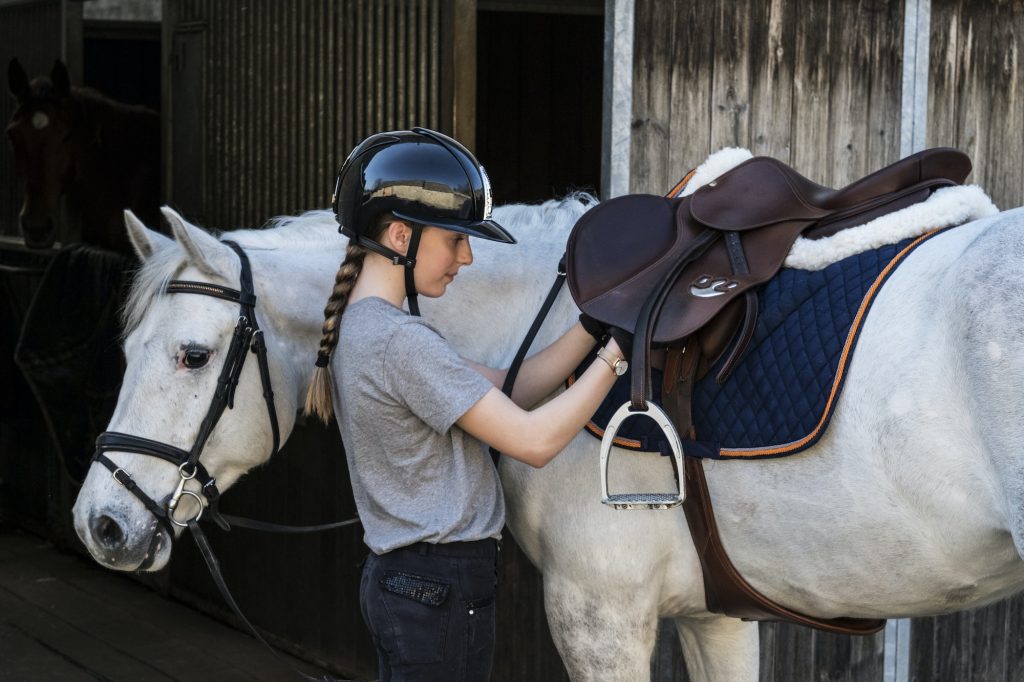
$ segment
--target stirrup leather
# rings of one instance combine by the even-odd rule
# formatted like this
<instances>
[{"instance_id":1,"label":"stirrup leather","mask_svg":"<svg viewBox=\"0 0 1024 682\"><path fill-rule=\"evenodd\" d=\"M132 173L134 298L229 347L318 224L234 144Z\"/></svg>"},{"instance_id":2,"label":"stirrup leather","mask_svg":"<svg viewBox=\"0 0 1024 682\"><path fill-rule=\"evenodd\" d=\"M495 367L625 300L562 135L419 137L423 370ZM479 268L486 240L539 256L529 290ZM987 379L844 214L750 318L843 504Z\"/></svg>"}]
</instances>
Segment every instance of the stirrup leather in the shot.
<instances>
[{"instance_id":1,"label":"stirrup leather","mask_svg":"<svg viewBox=\"0 0 1024 682\"><path fill-rule=\"evenodd\" d=\"M681 505L685 498L685 487L681 475L678 481L678 490L674 493L640 492L610 494L608 482L608 461L615 436L624 421L629 417L641 415L647 416L656 422L667 437L675 459L676 471L683 471L683 450L681 440L676 429L666 413L652 402L648 402L645 410L631 410L631 402L625 402L612 416L605 430L601 443L600 456L602 503L617 509L668 509Z\"/></svg>"}]
</instances>

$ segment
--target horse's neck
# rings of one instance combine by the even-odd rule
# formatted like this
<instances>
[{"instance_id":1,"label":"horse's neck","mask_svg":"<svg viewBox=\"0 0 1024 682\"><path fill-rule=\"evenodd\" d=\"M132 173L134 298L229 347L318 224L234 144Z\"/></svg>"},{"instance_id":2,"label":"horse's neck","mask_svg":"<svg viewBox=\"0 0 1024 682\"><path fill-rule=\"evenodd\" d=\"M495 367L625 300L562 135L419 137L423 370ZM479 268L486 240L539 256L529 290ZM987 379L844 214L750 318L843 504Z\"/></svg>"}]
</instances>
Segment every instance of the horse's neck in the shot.
<instances>
[{"instance_id":1,"label":"horse's neck","mask_svg":"<svg viewBox=\"0 0 1024 682\"><path fill-rule=\"evenodd\" d=\"M331 290L336 270L344 256L344 248L331 248L318 251L292 252L284 249L263 251L247 249L251 261L258 304L257 314L267 340L273 367L279 368L279 377L275 375L275 393L284 395L292 412L301 405L311 377L324 322L323 309Z\"/></svg>"}]
</instances>

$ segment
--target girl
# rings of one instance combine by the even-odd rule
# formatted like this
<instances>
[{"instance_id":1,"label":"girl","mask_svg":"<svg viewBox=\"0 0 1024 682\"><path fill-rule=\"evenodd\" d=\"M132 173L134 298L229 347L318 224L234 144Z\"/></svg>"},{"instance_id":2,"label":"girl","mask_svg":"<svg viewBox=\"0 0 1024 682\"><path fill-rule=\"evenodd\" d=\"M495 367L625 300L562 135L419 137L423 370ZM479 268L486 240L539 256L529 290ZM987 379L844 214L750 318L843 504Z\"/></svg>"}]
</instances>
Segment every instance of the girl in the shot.
<instances>
[{"instance_id":1,"label":"girl","mask_svg":"<svg viewBox=\"0 0 1024 682\"><path fill-rule=\"evenodd\" d=\"M469 236L515 244L514 238L490 218L491 196L486 173L470 152L453 139L423 128L373 135L354 149L338 174L333 205L349 246L325 310L324 333L305 410L328 420L333 396L343 406L338 421L348 460L355 499L370 551L359 588L362 614L377 647L381 680L487 680L493 655L497 544L504 522L504 503L498 475L482 443L538 468L544 466L581 430L626 366L619 348L612 339L573 387L536 409L528 409L551 394L590 351L602 330L581 322L523 364L511 400L499 390L506 373L462 359L431 325L418 316L417 295L441 297L462 266L473 262ZM332 353L338 345L342 350L333 364L336 382L328 374ZM412 315L401 309L406 300Z\"/></svg>"}]
</instances>

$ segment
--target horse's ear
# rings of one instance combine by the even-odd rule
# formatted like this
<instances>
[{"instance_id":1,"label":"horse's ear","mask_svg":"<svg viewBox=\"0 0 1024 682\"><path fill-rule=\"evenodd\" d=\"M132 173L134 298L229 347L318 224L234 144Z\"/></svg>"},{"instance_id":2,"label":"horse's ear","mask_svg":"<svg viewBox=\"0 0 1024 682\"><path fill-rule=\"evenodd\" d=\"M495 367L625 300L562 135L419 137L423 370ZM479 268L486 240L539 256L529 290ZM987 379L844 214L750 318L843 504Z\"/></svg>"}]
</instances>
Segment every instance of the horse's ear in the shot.
<instances>
[{"instance_id":1,"label":"horse's ear","mask_svg":"<svg viewBox=\"0 0 1024 682\"><path fill-rule=\"evenodd\" d=\"M202 229L189 223L180 214L164 205L160 210L169 224L174 237L185 250L192 264L208 275L225 278L230 269L230 263L237 258L230 248Z\"/></svg>"},{"instance_id":2,"label":"horse's ear","mask_svg":"<svg viewBox=\"0 0 1024 682\"><path fill-rule=\"evenodd\" d=\"M17 58L12 58L8 65L8 88L11 94L20 102L27 98L30 93L29 81L26 73Z\"/></svg>"},{"instance_id":3,"label":"horse's ear","mask_svg":"<svg viewBox=\"0 0 1024 682\"><path fill-rule=\"evenodd\" d=\"M70 95L70 78L65 64L61 61L57 59L51 72L50 78L56 95L60 97L66 97Z\"/></svg>"},{"instance_id":4,"label":"horse's ear","mask_svg":"<svg viewBox=\"0 0 1024 682\"><path fill-rule=\"evenodd\" d=\"M146 261L158 250L172 244L173 240L149 228L130 210L125 210L124 215L128 238L136 253L141 261Z\"/></svg>"}]
</instances>

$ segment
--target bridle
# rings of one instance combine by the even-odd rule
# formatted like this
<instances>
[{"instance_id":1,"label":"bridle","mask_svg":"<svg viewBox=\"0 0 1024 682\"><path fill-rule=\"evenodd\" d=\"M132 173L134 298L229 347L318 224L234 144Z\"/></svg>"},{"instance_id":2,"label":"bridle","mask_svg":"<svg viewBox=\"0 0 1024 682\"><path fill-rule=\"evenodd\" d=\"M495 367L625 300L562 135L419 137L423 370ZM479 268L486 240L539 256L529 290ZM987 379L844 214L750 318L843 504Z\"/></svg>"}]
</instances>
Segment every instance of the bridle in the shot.
<instances>
[{"instance_id":1,"label":"bridle","mask_svg":"<svg viewBox=\"0 0 1024 682\"><path fill-rule=\"evenodd\" d=\"M209 283L173 279L166 286L165 293L187 293L204 295L235 302L240 305L239 315L210 406L201 424L195 441L190 451L157 441L129 434L107 431L98 436L92 461L98 461L110 470L115 480L138 498L174 538L174 526L187 527L191 521L198 521L204 512L204 497L207 516L225 531L231 528L219 512L220 493L213 478L199 460L206 442L226 408L233 408L234 396L242 369L249 352L257 356L263 393L270 420L273 438L272 457L278 452L280 439L279 425L275 407L264 336L255 316L256 299L248 257L237 243L225 240L225 244L237 253L241 262L240 290ZM106 456L109 450L159 457L178 466L179 481L165 509L139 487L129 473ZM186 496L194 498L200 508L194 518L180 521L174 515L181 498ZM202 496L184 488L193 477L200 484Z\"/></svg>"},{"instance_id":2,"label":"bridle","mask_svg":"<svg viewBox=\"0 0 1024 682\"><path fill-rule=\"evenodd\" d=\"M311 526L288 526L220 514L219 507L220 493L213 478L199 460L206 442L226 408L233 409L234 396L243 366L249 352L257 356L262 387L272 430L273 441L270 458L278 453L280 441L280 432L271 383L265 340L255 315L256 299L249 260L243 249L235 242L223 240L239 257L241 263L240 290L209 283L173 279L166 286L165 293L185 293L205 295L238 303L240 307L239 315L210 406L201 424L195 441L190 451L157 441L119 432L104 432L99 435L92 461L98 461L110 470L115 480L137 497L167 530L173 543L175 526L189 529L223 598L254 637L279 656L241 611L222 576L216 556L198 522L204 513L223 530L231 530L228 521L237 526L258 530L286 533L305 533L334 529L358 523L358 518ZM110 450L158 457L178 466L179 481L165 508L140 489L130 474L107 457L105 453ZM199 509L195 516L183 521L175 517L175 510L184 496L194 497ZM312 677L288 664L298 675L312 682L347 682L328 675ZM201 495L185 489L187 482L194 478L201 484Z\"/></svg>"}]
</instances>

